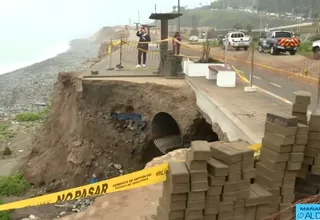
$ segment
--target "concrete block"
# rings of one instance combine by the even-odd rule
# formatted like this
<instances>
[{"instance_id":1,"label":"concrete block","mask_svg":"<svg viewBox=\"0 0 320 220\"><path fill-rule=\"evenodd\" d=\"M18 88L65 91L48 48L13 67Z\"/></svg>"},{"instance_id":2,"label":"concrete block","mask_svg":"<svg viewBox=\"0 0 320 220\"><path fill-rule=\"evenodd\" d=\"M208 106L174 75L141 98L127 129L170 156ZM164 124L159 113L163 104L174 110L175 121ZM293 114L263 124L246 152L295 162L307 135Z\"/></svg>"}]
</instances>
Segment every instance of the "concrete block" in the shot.
<instances>
[{"instance_id":1,"label":"concrete block","mask_svg":"<svg viewBox=\"0 0 320 220\"><path fill-rule=\"evenodd\" d=\"M233 202L237 200L237 190L236 192L232 192L224 193L221 195L221 201L224 202Z\"/></svg>"},{"instance_id":2,"label":"concrete block","mask_svg":"<svg viewBox=\"0 0 320 220\"><path fill-rule=\"evenodd\" d=\"M316 157L314 160L314 162L313 166L318 167L320 167L320 157Z\"/></svg>"},{"instance_id":3,"label":"concrete block","mask_svg":"<svg viewBox=\"0 0 320 220\"><path fill-rule=\"evenodd\" d=\"M185 210L187 207L187 202L185 201L181 201L173 202L169 203L167 200L162 197L160 198L159 199L159 206L166 210L173 211Z\"/></svg>"},{"instance_id":4,"label":"concrete block","mask_svg":"<svg viewBox=\"0 0 320 220\"><path fill-rule=\"evenodd\" d=\"M290 187L295 185L295 180L297 179L293 177L291 178L284 178L282 182L282 185L280 186L285 187Z\"/></svg>"},{"instance_id":5,"label":"concrete block","mask_svg":"<svg viewBox=\"0 0 320 220\"><path fill-rule=\"evenodd\" d=\"M189 201L194 201L205 200L206 194L206 192L204 191L200 191L202 192L189 192L187 195L188 202Z\"/></svg>"},{"instance_id":6,"label":"concrete block","mask_svg":"<svg viewBox=\"0 0 320 220\"><path fill-rule=\"evenodd\" d=\"M302 162L304 157L304 153L290 153L290 156L289 161L294 162Z\"/></svg>"},{"instance_id":7,"label":"concrete block","mask_svg":"<svg viewBox=\"0 0 320 220\"><path fill-rule=\"evenodd\" d=\"M217 215L215 214L212 214L208 215L204 215L203 220L217 220Z\"/></svg>"},{"instance_id":8,"label":"concrete block","mask_svg":"<svg viewBox=\"0 0 320 220\"><path fill-rule=\"evenodd\" d=\"M310 117L309 124L309 131L314 132L320 132L320 114L316 113L312 113Z\"/></svg>"},{"instance_id":9,"label":"concrete block","mask_svg":"<svg viewBox=\"0 0 320 220\"><path fill-rule=\"evenodd\" d=\"M297 144L306 145L308 142L308 135L296 135L295 138L295 144Z\"/></svg>"},{"instance_id":10,"label":"concrete block","mask_svg":"<svg viewBox=\"0 0 320 220\"><path fill-rule=\"evenodd\" d=\"M220 202L219 207L219 212L225 212L233 209L234 203L235 202Z\"/></svg>"},{"instance_id":11,"label":"concrete block","mask_svg":"<svg viewBox=\"0 0 320 220\"><path fill-rule=\"evenodd\" d=\"M242 161L250 161L254 160L254 150L248 148L248 144L245 142L233 141L235 142L229 142L228 145L236 150L241 152L242 154Z\"/></svg>"},{"instance_id":12,"label":"concrete block","mask_svg":"<svg viewBox=\"0 0 320 220\"><path fill-rule=\"evenodd\" d=\"M265 131L267 131L280 134L284 136L289 136L296 135L298 128L297 126L287 127L282 126L271 122L266 121L265 124Z\"/></svg>"},{"instance_id":13,"label":"concrete block","mask_svg":"<svg viewBox=\"0 0 320 220\"><path fill-rule=\"evenodd\" d=\"M235 163L243 161L242 160L242 153L227 144L221 144L219 145L212 145L210 146L211 152L211 156L227 164Z\"/></svg>"},{"instance_id":14,"label":"concrete block","mask_svg":"<svg viewBox=\"0 0 320 220\"><path fill-rule=\"evenodd\" d=\"M233 192L241 190L245 190L249 189L250 185L250 181L246 180L240 180L242 181L233 182L229 183L231 182L226 182L223 188L223 193L226 193Z\"/></svg>"},{"instance_id":15,"label":"concrete block","mask_svg":"<svg viewBox=\"0 0 320 220\"><path fill-rule=\"evenodd\" d=\"M245 209L243 205L242 207L240 207L234 208L234 212L233 210L234 213L234 216L239 216L244 215L245 211Z\"/></svg>"},{"instance_id":16,"label":"concrete block","mask_svg":"<svg viewBox=\"0 0 320 220\"><path fill-rule=\"evenodd\" d=\"M289 136L284 136L280 134L274 133L267 131L265 131L264 135L264 139L268 140L272 140L272 143L277 146L286 145L293 145L295 142L295 135Z\"/></svg>"},{"instance_id":17,"label":"concrete block","mask_svg":"<svg viewBox=\"0 0 320 220\"><path fill-rule=\"evenodd\" d=\"M250 184L251 184L250 180L241 180L239 181L238 182L238 190L241 190L239 191L244 190L249 190L250 188Z\"/></svg>"},{"instance_id":18,"label":"concrete block","mask_svg":"<svg viewBox=\"0 0 320 220\"><path fill-rule=\"evenodd\" d=\"M229 167L225 164L213 158L210 158L207 162L207 169L208 171L212 176L219 177L227 176L229 171Z\"/></svg>"},{"instance_id":19,"label":"concrete block","mask_svg":"<svg viewBox=\"0 0 320 220\"><path fill-rule=\"evenodd\" d=\"M306 178L309 171L309 165L305 164L306 163L302 163L301 169L297 172L297 177L304 179Z\"/></svg>"},{"instance_id":20,"label":"concrete block","mask_svg":"<svg viewBox=\"0 0 320 220\"><path fill-rule=\"evenodd\" d=\"M211 186L213 187L209 187L207 191L207 196L212 196L221 195L222 193L222 191L223 187L221 186Z\"/></svg>"},{"instance_id":21,"label":"concrete block","mask_svg":"<svg viewBox=\"0 0 320 220\"><path fill-rule=\"evenodd\" d=\"M296 134L297 135L307 135L309 131L309 126L307 125L298 123L298 128Z\"/></svg>"},{"instance_id":22,"label":"concrete block","mask_svg":"<svg viewBox=\"0 0 320 220\"><path fill-rule=\"evenodd\" d=\"M226 181L226 177L225 176L219 177L217 177L210 175L208 177L209 182L209 186L222 186L224 185Z\"/></svg>"},{"instance_id":23,"label":"concrete block","mask_svg":"<svg viewBox=\"0 0 320 220\"><path fill-rule=\"evenodd\" d=\"M242 179L246 180L250 180L256 177L256 169L254 168L250 169L252 170L242 171Z\"/></svg>"},{"instance_id":24,"label":"concrete block","mask_svg":"<svg viewBox=\"0 0 320 220\"><path fill-rule=\"evenodd\" d=\"M294 194L295 190L295 187L293 186L289 186L291 187L281 187L281 195L290 195Z\"/></svg>"},{"instance_id":25,"label":"concrete block","mask_svg":"<svg viewBox=\"0 0 320 220\"><path fill-rule=\"evenodd\" d=\"M190 178L191 182L200 182L207 181L208 179L208 172L205 168L205 170L196 170L190 171Z\"/></svg>"},{"instance_id":26,"label":"concrete block","mask_svg":"<svg viewBox=\"0 0 320 220\"><path fill-rule=\"evenodd\" d=\"M291 212L292 210L292 203L283 203L279 204L279 211L284 211L284 212L288 210L289 211Z\"/></svg>"},{"instance_id":27,"label":"concrete block","mask_svg":"<svg viewBox=\"0 0 320 220\"><path fill-rule=\"evenodd\" d=\"M249 197L250 191L249 193L249 188L248 190L244 190L238 191L236 192L236 196L237 200L241 199L245 199Z\"/></svg>"},{"instance_id":28,"label":"concrete block","mask_svg":"<svg viewBox=\"0 0 320 220\"><path fill-rule=\"evenodd\" d=\"M302 145L298 144L294 144L292 148L292 152L304 152L306 147L306 145L300 144Z\"/></svg>"},{"instance_id":29,"label":"concrete block","mask_svg":"<svg viewBox=\"0 0 320 220\"><path fill-rule=\"evenodd\" d=\"M311 170L311 174L318 175L320 175L320 168L315 166L312 166Z\"/></svg>"},{"instance_id":30,"label":"concrete block","mask_svg":"<svg viewBox=\"0 0 320 220\"><path fill-rule=\"evenodd\" d=\"M306 151L304 152L306 157L310 157L315 158L318 156L319 156L319 150L312 148L308 147L304 150Z\"/></svg>"},{"instance_id":31,"label":"concrete block","mask_svg":"<svg viewBox=\"0 0 320 220\"><path fill-rule=\"evenodd\" d=\"M314 158L313 157L309 157L305 156L303 162L304 163L308 165L313 165L314 163Z\"/></svg>"},{"instance_id":32,"label":"concrete block","mask_svg":"<svg viewBox=\"0 0 320 220\"><path fill-rule=\"evenodd\" d=\"M297 176L297 171L294 171L286 170L284 176L284 178L296 178Z\"/></svg>"},{"instance_id":33,"label":"concrete block","mask_svg":"<svg viewBox=\"0 0 320 220\"><path fill-rule=\"evenodd\" d=\"M256 218L258 220L266 219L270 214L271 212L271 209L269 205L259 205L258 207L257 205Z\"/></svg>"},{"instance_id":34,"label":"concrete block","mask_svg":"<svg viewBox=\"0 0 320 220\"><path fill-rule=\"evenodd\" d=\"M220 203L220 194L219 196L215 196L207 195L205 199L205 206L208 207L219 207Z\"/></svg>"},{"instance_id":35,"label":"concrete block","mask_svg":"<svg viewBox=\"0 0 320 220\"><path fill-rule=\"evenodd\" d=\"M206 207L204 210L204 216L209 215L217 215L218 213L218 207Z\"/></svg>"},{"instance_id":36,"label":"concrete block","mask_svg":"<svg viewBox=\"0 0 320 220\"><path fill-rule=\"evenodd\" d=\"M291 203L295 201L295 194L290 194L292 195L282 195L282 203Z\"/></svg>"},{"instance_id":37,"label":"concrete block","mask_svg":"<svg viewBox=\"0 0 320 220\"><path fill-rule=\"evenodd\" d=\"M233 173L236 172L241 171L242 165L243 162L238 162L236 163L228 164L229 169L229 173Z\"/></svg>"},{"instance_id":38,"label":"concrete block","mask_svg":"<svg viewBox=\"0 0 320 220\"><path fill-rule=\"evenodd\" d=\"M270 179L257 173L256 175L255 182L261 185L266 188L276 188L282 186L283 181L282 180L274 181L270 180Z\"/></svg>"},{"instance_id":39,"label":"concrete block","mask_svg":"<svg viewBox=\"0 0 320 220\"><path fill-rule=\"evenodd\" d=\"M273 170L269 169L263 164L259 162L258 162L256 166L257 173L259 173L261 175L266 177L271 180L275 181L282 180L282 179L284 176L284 170Z\"/></svg>"},{"instance_id":40,"label":"concrete block","mask_svg":"<svg viewBox=\"0 0 320 220\"><path fill-rule=\"evenodd\" d=\"M185 211L183 210L171 211L165 210L160 206L158 206L157 209L157 216L161 216L162 218L170 220L171 219L178 219L182 218L182 220L185 216Z\"/></svg>"},{"instance_id":41,"label":"concrete block","mask_svg":"<svg viewBox=\"0 0 320 220\"><path fill-rule=\"evenodd\" d=\"M302 91L298 91L296 94L295 99L295 103L299 104L303 104L308 105L311 103L311 94L310 92Z\"/></svg>"},{"instance_id":42,"label":"concrete block","mask_svg":"<svg viewBox=\"0 0 320 220\"><path fill-rule=\"evenodd\" d=\"M261 154L259 160L261 164L262 164L269 169L274 170L285 170L286 168L286 162L276 162L269 160L273 158L266 157L268 156L265 154Z\"/></svg>"},{"instance_id":43,"label":"concrete block","mask_svg":"<svg viewBox=\"0 0 320 220\"><path fill-rule=\"evenodd\" d=\"M241 171L237 171L239 172L229 173L229 175L227 177L227 181L230 182L235 182L241 180L242 174L242 172Z\"/></svg>"},{"instance_id":44,"label":"concrete block","mask_svg":"<svg viewBox=\"0 0 320 220\"><path fill-rule=\"evenodd\" d=\"M251 161L247 160L249 161L245 161L241 163L241 170L243 171L252 170L253 167L254 169L254 160Z\"/></svg>"},{"instance_id":45,"label":"concrete block","mask_svg":"<svg viewBox=\"0 0 320 220\"><path fill-rule=\"evenodd\" d=\"M290 171L299 171L301 169L302 163L303 162L294 162L288 161L287 164L287 169Z\"/></svg>"},{"instance_id":46,"label":"concrete block","mask_svg":"<svg viewBox=\"0 0 320 220\"><path fill-rule=\"evenodd\" d=\"M208 183L208 181L204 181L202 182L191 182L191 192L207 191L209 186Z\"/></svg>"},{"instance_id":47,"label":"concrete block","mask_svg":"<svg viewBox=\"0 0 320 220\"><path fill-rule=\"evenodd\" d=\"M218 215L218 219L220 220L224 220L228 219L226 220L233 219L233 210L230 210L226 212L219 212Z\"/></svg>"},{"instance_id":48,"label":"concrete block","mask_svg":"<svg viewBox=\"0 0 320 220\"><path fill-rule=\"evenodd\" d=\"M234 206L232 207L236 208L243 207L245 206L245 199L239 199L234 202Z\"/></svg>"},{"instance_id":49,"label":"concrete block","mask_svg":"<svg viewBox=\"0 0 320 220\"><path fill-rule=\"evenodd\" d=\"M162 197L164 197L169 202L186 201L187 199L188 194L186 193L182 193L174 194L169 191L171 190L169 190L165 187L163 187L162 193Z\"/></svg>"},{"instance_id":50,"label":"concrete block","mask_svg":"<svg viewBox=\"0 0 320 220\"><path fill-rule=\"evenodd\" d=\"M187 201L187 208L185 209L192 210L201 210L205 209L205 200L202 200L198 201Z\"/></svg>"},{"instance_id":51,"label":"concrete block","mask_svg":"<svg viewBox=\"0 0 320 220\"><path fill-rule=\"evenodd\" d=\"M277 203L270 205L270 210L272 214L275 213L277 213L279 210L279 206L280 202L277 202ZM277 198L277 200L281 201L281 197L280 195L278 200Z\"/></svg>"},{"instance_id":52,"label":"concrete block","mask_svg":"<svg viewBox=\"0 0 320 220\"><path fill-rule=\"evenodd\" d=\"M288 153L292 151L292 147L293 145L291 144L287 145L275 144L272 139L268 138L268 136L264 136L266 137L262 138L262 146L272 150L278 153Z\"/></svg>"},{"instance_id":53,"label":"concrete block","mask_svg":"<svg viewBox=\"0 0 320 220\"><path fill-rule=\"evenodd\" d=\"M315 141L319 141L320 143L320 132L318 132L310 131L308 134L309 141L310 140Z\"/></svg>"},{"instance_id":54,"label":"concrete block","mask_svg":"<svg viewBox=\"0 0 320 220\"><path fill-rule=\"evenodd\" d=\"M174 184L181 183L189 183L190 179L190 174L187 168L185 163L181 162L170 162L169 165L169 172L167 172L167 181L168 181Z\"/></svg>"},{"instance_id":55,"label":"concrete block","mask_svg":"<svg viewBox=\"0 0 320 220\"><path fill-rule=\"evenodd\" d=\"M210 143L209 143L206 141L194 141L192 142L191 143L191 148L190 146L191 151L190 152L191 155L190 159L193 160L201 160L208 161L206 160L210 159L210 155L211 151L210 150Z\"/></svg>"},{"instance_id":56,"label":"concrete block","mask_svg":"<svg viewBox=\"0 0 320 220\"><path fill-rule=\"evenodd\" d=\"M256 212L256 206L251 206L253 207L245 207L245 219L248 220L255 220Z\"/></svg>"},{"instance_id":57,"label":"concrete block","mask_svg":"<svg viewBox=\"0 0 320 220\"><path fill-rule=\"evenodd\" d=\"M302 113L291 112L293 113L291 114L295 116L299 119L298 120L299 123L307 125L308 123L308 116L306 114Z\"/></svg>"},{"instance_id":58,"label":"concrete block","mask_svg":"<svg viewBox=\"0 0 320 220\"><path fill-rule=\"evenodd\" d=\"M265 200L265 203L261 203L261 202L258 204L269 204L271 199L272 199L272 194L261 185L257 183L255 183L250 185L250 191L252 191L258 195L259 199L264 200Z\"/></svg>"},{"instance_id":59,"label":"concrete block","mask_svg":"<svg viewBox=\"0 0 320 220\"><path fill-rule=\"evenodd\" d=\"M279 113L275 114L271 113L267 113L266 121L282 126L287 127L292 127L297 126L298 122L298 121L297 117L292 116L287 114Z\"/></svg>"},{"instance_id":60,"label":"concrete block","mask_svg":"<svg viewBox=\"0 0 320 220\"><path fill-rule=\"evenodd\" d=\"M191 171L202 171L207 169L207 162L205 161L198 161L192 160L194 161L187 161L186 164L190 172Z\"/></svg>"},{"instance_id":61,"label":"concrete block","mask_svg":"<svg viewBox=\"0 0 320 220\"><path fill-rule=\"evenodd\" d=\"M203 210L191 210L187 209L186 211L185 209L185 220L192 220L199 219L203 218Z\"/></svg>"},{"instance_id":62,"label":"concrete block","mask_svg":"<svg viewBox=\"0 0 320 220\"><path fill-rule=\"evenodd\" d=\"M165 188L162 190L166 190L167 193L171 194L186 193L190 191L190 183L179 183L173 184L173 183L169 181L165 181L163 184L163 188Z\"/></svg>"},{"instance_id":63,"label":"concrete block","mask_svg":"<svg viewBox=\"0 0 320 220\"><path fill-rule=\"evenodd\" d=\"M261 150L261 151L260 155L265 156L269 158L270 158L271 161L278 162L285 162L289 160L289 153L278 153L266 147L262 147Z\"/></svg>"},{"instance_id":64,"label":"concrete block","mask_svg":"<svg viewBox=\"0 0 320 220\"><path fill-rule=\"evenodd\" d=\"M246 220L244 215L236 216L235 214L232 219L235 220Z\"/></svg>"},{"instance_id":65,"label":"concrete block","mask_svg":"<svg viewBox=\"0 0 320 220\"><path fill-rule=\"evenodd\" d=\"M266 189L266 190L271 193L273 197L277 197L281 195L281 190L278 186L278 188L274 188L268 189L270 188Z\"/></svg>"},{"instance_id":66,"label":"concrete block","mask_svg":"<svg viewBox=\"0 0 320 220\"><path fill-rule=\"evenodd\" d=\"M304 113L306 114L308 110L308 105L310 104L302 104L294 103L292 109L293 112Z\"/></svg>"}]
</instances>

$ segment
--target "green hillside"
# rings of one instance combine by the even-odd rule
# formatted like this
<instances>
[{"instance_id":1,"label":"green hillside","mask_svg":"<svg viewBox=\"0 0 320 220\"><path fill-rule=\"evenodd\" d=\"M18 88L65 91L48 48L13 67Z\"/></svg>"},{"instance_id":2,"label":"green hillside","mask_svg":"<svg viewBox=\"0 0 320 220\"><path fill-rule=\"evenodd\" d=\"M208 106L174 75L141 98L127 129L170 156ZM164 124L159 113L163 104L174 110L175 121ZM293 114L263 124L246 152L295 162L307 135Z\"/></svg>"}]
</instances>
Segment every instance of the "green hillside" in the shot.
<instances>
[{"instance_id":1,"label":"green hillside","mask_svg":"<svg viewBox=\"0 0 320 220\"><path fill-rule=\"evenodd\" d=\"M250 13L240 11L224 10L215 10L205 9L194 9L183 11L183 15L181 18L181 26L188 27L193 27L193 23L197 28L206 27L211 27L219 29L228 29L233 28L236 24L240 25L244 28L249 25L253 28L260 28L260 23L261 17L258 15ZM279 26L284 25L296 24L297 21L273 17L262 16L262 24L264 28L267 23L269 27L275 27ZM177 22L176 20L172 20L169 24L176 24Z\"/></svg>"}]
</instances>

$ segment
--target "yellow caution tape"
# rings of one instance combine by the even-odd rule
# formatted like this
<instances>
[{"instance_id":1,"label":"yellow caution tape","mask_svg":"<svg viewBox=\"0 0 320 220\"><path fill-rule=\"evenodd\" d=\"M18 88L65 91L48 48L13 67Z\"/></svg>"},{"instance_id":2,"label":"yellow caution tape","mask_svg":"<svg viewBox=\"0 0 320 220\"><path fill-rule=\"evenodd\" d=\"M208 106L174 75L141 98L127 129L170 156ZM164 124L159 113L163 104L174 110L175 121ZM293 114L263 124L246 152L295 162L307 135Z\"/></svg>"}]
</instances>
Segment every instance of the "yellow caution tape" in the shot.
<instances>
[{"instance_id":1,"label":"yellow caution tape","mask_svg":"<svg viewBox=\"0 0 320 220\"><path fill-rule=\"evenodd\" d=\"M255 144L248 147L256 152L259 151L260 151L261 147L262 147L262 143L258 143L260 144Z\"/></svg>"},{"instance_id":2,"label":"yellow caution tape","mask_svg":"<svg viewBox=\"0 0 320 220\"><path fill-rule=\"evenodd\" d=\"M116 192L128 190L145 186L160 183L166 181L166 174L169 169L168 162L154 167L149 168L129 174L91 184L54 193L24 200L14 202L2 205L0 205L0 211L10 210L43 205L46 204L52 204L64 202L88 197L101 195ZM262 143L253 145L247 147L255 151L255 156L259 156Z\"/></svg>"},{"instance_id":3,"label":"yellow caution tape","mask_svg":"<svg viewBox=\"0 0 320 220\"><path fill-rule=\"evenodd\" d=\"M139 171L129 174L117 177L109 180L101 181L97 183L87 185L50 194L42 196L19 201L2 205L0 205L0 211L9 210L42 205L47 204L51 204L63 202L94 196L137 188L166 181L166 174L169 168L168 163L164 164Z\"/></svg>"}]
</instances>

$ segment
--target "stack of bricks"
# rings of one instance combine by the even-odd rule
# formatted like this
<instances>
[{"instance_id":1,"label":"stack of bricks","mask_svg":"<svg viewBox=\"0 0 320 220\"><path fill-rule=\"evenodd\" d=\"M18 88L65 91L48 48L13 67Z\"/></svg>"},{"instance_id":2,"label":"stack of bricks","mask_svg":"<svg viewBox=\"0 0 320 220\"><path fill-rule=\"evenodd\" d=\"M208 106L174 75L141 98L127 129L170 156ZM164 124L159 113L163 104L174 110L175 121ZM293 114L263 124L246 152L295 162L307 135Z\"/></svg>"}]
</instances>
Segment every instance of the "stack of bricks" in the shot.
<instances>
[{"instance_id":1,"label":"stack of bricks","mask_svg":"<svg viewBox=\"0 0 320 220\"><path fill-rule=\"evenodd\" d=\"M271 205L269 205L269 212L272 213L282 210L290 206L295 199L295 193L294 189L297 173L300 169L304 156L304 154L300 148L295 146L300 143L300 138L297 134L298 128L298 118L294 116L279 114L273 114L267 113L267 120L265 124L265 134L262 140L262 147L260 155L260 159L256 166L257 174L255 181L272 194L271 201L272 199ZM292 215L290 208L288 212L282 213L282 217ZM268 210L266 206L264 210Z\"/></svg>"},{"instance_id":2,"label":"stack of bricks","mask_svg":"<svg viewBox=\"0 0 320 220\"><path fill-rule=\"evenodd\" d=\"M209 143L202 141L194 141L191 145L191 149L187 152L186 156L186 160L187 167L190 173L190 180L191 184L190 187L190 191L187 197L187 204L185 214L185 220L203 220L215 219L214 213L211 208L211 204L216 202L215 198L211 198L208 194L210 195L210 191L208 183L207 161L210 157L210 152ZM219 192L215 192L215 195L220 193Z\"/></svg>"},{"instance_id":3,"label":"stack of bricks","mask_svg":"<svg viewBox=\"0 0 320 220\"><path fill-rule=\"evenodd\" d=\"M309 128L305 128L305 132L308 132L308 143L305 150L305 155L302 168L299 173L296 183L296 195L297 199L302 199L306 197L314 195L319 193L320 189L320 112L316 111L311 114L309 122Z\"/></svg>"},{"instance_id":4,"label":"stack of bricks","mask_svg":"<svg viewBox=\"0 0 320 220\"><path fill-rule=\"evenodd\" d=\"M163 187L162 196L159 200L159 205L157 208L157 220L184 220L186 215L185 214L187 206L187 196L189 192L190 186L190 174L187 168L185 163L181 163L177 162L178 163L169 163L169 170L167 174L167 180L163 183Z\"/></svg>"},{"instance_id":5,"label":"stack of bricks","mask_svg":"<svg viewBox=\"0 0 320 220\"><path fill-rule=\"evenodd\" d=\"M231 143L217 143L210 146L212 158L208 161L209 183L209 189L207 194L207 198L211 195L210 191L216 192L215 195L222 194L216 198L216 202L215 211L216 211L218 220L229 220L233 219L238 220L244 220L246 212L245 205L245 199L249 198L250 190L250 179L254 178L255 173L254 164L254 151L250 149L244 144L235 142Z\"/></svg>"},{"instance_id":6,"label":"stack of bricks","mask_svg":"<svg viewBox=\"0 0 320 220\"><path fill-rule=\"evenodd\" d=\"M297 117L299 122L299 123L307 125L308 124L308 120L307 113L309 104L310 106L311 100L311 94L308 92L302 91L300 91L296 93L295 102L293 105L292 111L292 115Z\"/></svg>"}]
</instances>

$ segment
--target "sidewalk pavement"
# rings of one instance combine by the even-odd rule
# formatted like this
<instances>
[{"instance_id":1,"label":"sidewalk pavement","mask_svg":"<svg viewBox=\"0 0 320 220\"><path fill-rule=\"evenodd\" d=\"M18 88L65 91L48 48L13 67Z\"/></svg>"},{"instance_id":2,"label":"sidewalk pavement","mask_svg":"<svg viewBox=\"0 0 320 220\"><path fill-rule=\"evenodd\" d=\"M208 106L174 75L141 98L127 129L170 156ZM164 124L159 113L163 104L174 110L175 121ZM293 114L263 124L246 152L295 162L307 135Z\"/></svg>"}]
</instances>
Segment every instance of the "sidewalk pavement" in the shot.
<instances>
[{"instance_id":1,"label":"sidewalk pavement","mask_svg":"<svg viewBox=\"0 0 320 220\"><path fill-rule=\"evenodd\" d=\"M255 92L244 92L244 88L247 84L238 79L236 88L221 88L217 86L214 81L210 81L202 77L194 78L187 77L186 80L194 87L195 87L205 94L210 101L226 115L239 127L247 132L256 143L260 143L264 133L264 125L267 113L271 112L291 113L292 106L273 97L259 90ZM216 121L224 132L227 132L222 128L230 125L223 125Z\"/></svg>"}]
</instances>

